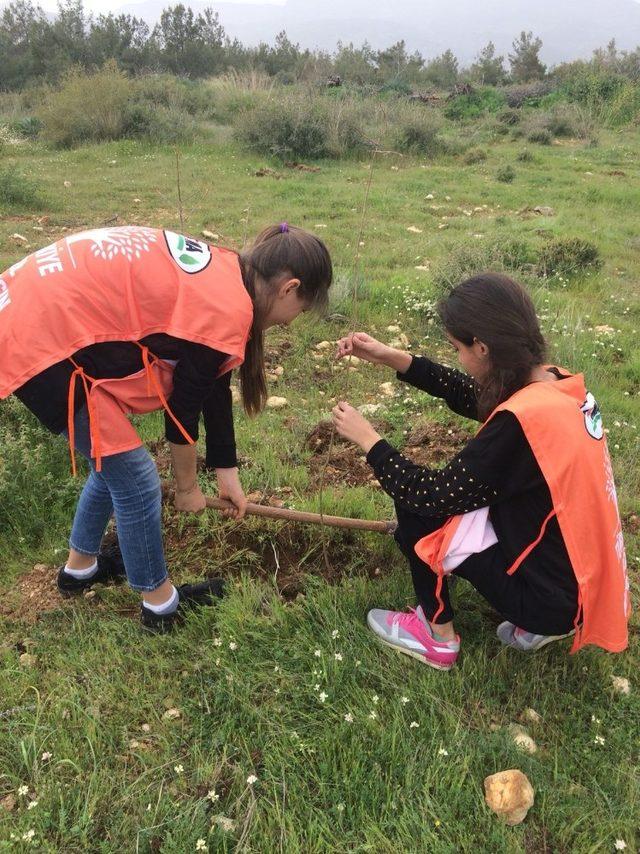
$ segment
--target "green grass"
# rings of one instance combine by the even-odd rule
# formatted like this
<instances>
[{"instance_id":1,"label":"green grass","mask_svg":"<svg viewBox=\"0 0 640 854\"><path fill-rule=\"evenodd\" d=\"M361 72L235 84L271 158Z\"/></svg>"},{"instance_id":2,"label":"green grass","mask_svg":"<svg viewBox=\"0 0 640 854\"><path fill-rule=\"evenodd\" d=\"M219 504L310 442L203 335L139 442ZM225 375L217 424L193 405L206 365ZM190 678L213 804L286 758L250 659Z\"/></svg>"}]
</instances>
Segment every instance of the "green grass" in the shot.
<instances>
[{"instance_id":1,"label":"green grass","mask_svg":"<svg viewBox=\"0 0 640 854\"><path fill-rule=\"evenodd\" d=\"M612 850L617 838L638 850L638 621L633 617L630 650L619 657L591 649L570 658L564 644L529 658L498 646L493 613L463 582L454 592L464 649L459 668L440 674L377 646L363 619L369 607L412 604L410 578L390 538L327 533L251 520L239 527L209 515L194 521L165 512L169 562L178 581L223 568L234 580L229 596L215 612L196 614L183 631L169 638L142 637L135 619L136 598L124 590L101 590L94 599L48 606L35 625L13 611L19 578L35 564L60 562L79 482L70 481L64 443L47 435L12 401L0 406L0 583L4 587L0 647L0 799L14 793L17 806L0 812L0 850L189 852L202 837L212 851L596 852ZM364 232L355 323L389 341L388 325L399 325L416 350L451 360L425 306L435 297L434 281L460 249L516 239L540 248L548 238L583 238L596 244L605 263L600 271L546 280L527 275L556 363L584 372L604 412L624 519L640 510L639 424L640 354L638 138L632 130L603 135L598 149L570 141L551 146L528 146L536 160L519 162L522 140L486 142L471 128L488 159L469 166L453 154L430 161L390 154L376 157ZM333 310L343 314L315 323L308 318L269 339L274 361L285 368L272 393L286 396L290 406L249 423L238 413L237 430L244 488L271 493L290 486L282 496L294 507L319 509L304 438L340 397L357 404L381 401L378 385L393 377L371 366L332 373L330 359L313 359L314 345L352 327L354 257L370 162L322 162L318 173L290 171L221 141L182 148L181 163L187 230L196 235L205 227L236 247L267 223L285 220L314 229L329 243L342 286ZM30 142L5 150L2 165L27 175L56 206L50 211L9 211L0 223L0 269L24 255L12 234L27 235L33 251L70 231L114 221L179 228L173 149L122 141L55 153ZM483 778L513 766L528 773L537 801L521 827L505 828L483 804ZM401 445L407 421L416 416L450 424L454 417L415 390L401 388L381 416L391 439ZM324 511L386 519L392 504L378 488L335 484L324 493ZM539 725L526 725L539 747L535 756L519 753L505 729L530 706L543 717ZM288 601L279 598L276 585L298 560L306 573ZM633 594L637 597L640 539L625 521ZM148 440L161 436L162 418L149 416L140 427ZM611 674L630 678L630 696L613 693ZM554 208L554 217L537 217L519 213L538 204ZM511 184L495 182L496 172L508 164L517 172ZM335 583L324 581L323 536ZM285 176L282 180L253 174L266 164ZM19 661L23 652L36 656L32 667ZM180 718L165 719L166 709L179 709ZM21 837L34 829L32 845Z\"/></svg>"}]
</instances>

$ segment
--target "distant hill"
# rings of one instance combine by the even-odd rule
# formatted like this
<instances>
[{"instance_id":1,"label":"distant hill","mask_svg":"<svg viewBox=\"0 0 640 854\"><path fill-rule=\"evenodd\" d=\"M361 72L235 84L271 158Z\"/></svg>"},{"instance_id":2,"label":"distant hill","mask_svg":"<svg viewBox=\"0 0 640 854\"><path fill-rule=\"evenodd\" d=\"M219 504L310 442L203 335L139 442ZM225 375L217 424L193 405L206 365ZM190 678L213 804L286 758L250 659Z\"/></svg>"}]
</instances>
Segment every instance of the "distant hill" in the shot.
<instances>
[{"instance_id":1,"label":"distant hill","mask_svg":"<svg viewBox=\"0 0 640 854\"><path fill-rule=\"evenodd\" d=\"M189 3L195 10L210 5L217 10L228 33L246 44L255 44L262 40L270 42L284 28L290 38L305 47L316 47L333 50L338 41L360 43L366 39L375 47L384 47L403 38L411 50L417 49L428 59L451 47L462 63L468 63L490 39L501 53L507 54L513 40L523 29L530 30L543 39L542 60L549 64L590 56L592 51L615 38L620 49L632 49L640 44L640 4L634 0L468 0L396 0L392 3L375 3L370 0L290 0L283 6L202 2ZM112 11L127 11L154 23L170 0L145 0L141 3L112 7Z\"/></svg>"}]
</instances>

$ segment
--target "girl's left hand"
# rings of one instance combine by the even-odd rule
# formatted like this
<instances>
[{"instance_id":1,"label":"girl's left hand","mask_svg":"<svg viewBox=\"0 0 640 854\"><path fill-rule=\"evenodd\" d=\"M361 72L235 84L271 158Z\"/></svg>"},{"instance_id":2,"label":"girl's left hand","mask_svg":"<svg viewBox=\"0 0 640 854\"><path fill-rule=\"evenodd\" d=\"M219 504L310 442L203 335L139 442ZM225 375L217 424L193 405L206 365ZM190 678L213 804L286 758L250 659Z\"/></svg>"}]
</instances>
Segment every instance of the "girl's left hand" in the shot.
<instances>
[{"instance_id":1,"label":"girl's left hand","mask_svg":"<svg viewBox=\"0 0 640 854\"><path fill-rule=\"evenodd\" d=\"M342 437L357 444L367 453L381 438L370 423L360 412L345 401L341 401L332 409L333 421L337 431Z\"/></svg>"}]
</instances>

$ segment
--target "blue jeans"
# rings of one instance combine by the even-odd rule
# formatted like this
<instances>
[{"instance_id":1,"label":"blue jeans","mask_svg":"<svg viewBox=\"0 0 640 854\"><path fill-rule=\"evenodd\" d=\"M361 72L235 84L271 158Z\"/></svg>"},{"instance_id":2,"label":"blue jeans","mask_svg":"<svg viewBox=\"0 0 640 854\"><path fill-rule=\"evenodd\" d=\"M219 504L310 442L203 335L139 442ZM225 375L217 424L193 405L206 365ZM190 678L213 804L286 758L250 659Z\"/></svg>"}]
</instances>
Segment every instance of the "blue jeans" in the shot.
<instances>
[{"instance_id":1,"label":"blue jeans","mask_svg":"<svg viewBox=\"0 0 640 854\"><path fill-rule=\"evenodd\" d=\"M162 542L161 517L161 488L159 476L154 462L145 447L103 457L101 473L96 472L95 463L90 456L90 436L87 410L85 406L75 416L75 447L89 461L91 472L82 491L76 510L69 542L71 548L85 555L98 555L102 537L113 512L115 516L119 541L129 585L136 591L151 591L160 586L168 577Z\"/></svg>"}]
</instances>

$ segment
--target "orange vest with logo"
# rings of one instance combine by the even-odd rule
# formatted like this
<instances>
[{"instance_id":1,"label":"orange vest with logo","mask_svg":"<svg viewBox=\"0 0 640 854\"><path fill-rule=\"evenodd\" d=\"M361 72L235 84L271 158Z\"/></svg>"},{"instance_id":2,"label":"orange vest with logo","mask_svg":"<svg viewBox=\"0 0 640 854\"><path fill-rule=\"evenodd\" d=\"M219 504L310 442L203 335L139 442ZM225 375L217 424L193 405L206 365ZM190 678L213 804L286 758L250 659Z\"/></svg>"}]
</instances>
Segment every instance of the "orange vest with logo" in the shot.
<instances>
[{"instance_id":1,"label":"orange vest with logo","mask_svg":"<svg viewBox=\"0 0 640 854\"><path fill-rule=\"evenodd\" d=\"M237 254L169 231L135 226L92 230L68 236L13 265L0 278L0 398L4 398L40 372L91 344L112 341L138 341L154 333L163 333L211 347L229 355L221 374L242 363L253 317L253 303L244 286ZM141 442L125 415L134 412L147 412L165 405L172 388L172 364L150 359L149 351L142 347L144 371L122 380L95 380L90 389L83 371L76 365L70 389L69 432L73 433L73 386L79 378L85 386L90 419L93 457L108 455L140 446Z\"/></svg>"},{"instance_id":2,"label":"orange vest with logo","mask_svg":"<svg viewBox=\"0 0 640 854\"><path fill-rule=\"evenodd\" d=\"M507 572L513 574L541 540L549 520L556 515L578 585L579 601L573 652L592 643L614 653L626 649L628 641L627 625L631 610L625 551L612 468L599 410L592 395L586 391L583 375L579 374L554 382L537 382L524 387L495 409L485 424L499 411L510 411L517 418L545 479L552 498L552 511L543 522L539 535L521 554ZM462 516L453 516L442 528L419 541L414 548L418 556L438 574L438 594L442 583L444 559Z\"/></svg>"}]
</instances>

